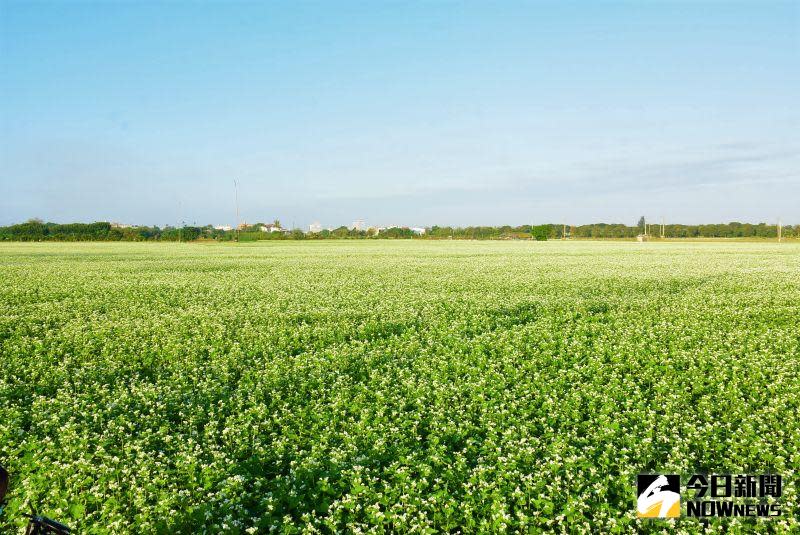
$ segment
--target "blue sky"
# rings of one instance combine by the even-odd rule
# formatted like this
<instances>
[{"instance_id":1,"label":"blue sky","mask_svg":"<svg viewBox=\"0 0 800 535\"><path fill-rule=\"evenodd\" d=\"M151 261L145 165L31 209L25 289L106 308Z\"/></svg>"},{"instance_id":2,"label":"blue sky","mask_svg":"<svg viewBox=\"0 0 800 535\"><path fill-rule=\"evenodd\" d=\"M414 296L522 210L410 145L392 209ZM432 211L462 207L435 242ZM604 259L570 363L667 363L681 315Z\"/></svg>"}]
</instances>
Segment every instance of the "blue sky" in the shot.
<instances>
[{"instance_id":1,"label":"blue sky","mask_svg":"<svg viewBox=\"0 0 800 535\"><path fill-rule=\"evenodd\" d=\"M285 224L337 226L361 218L372 224L438 225L617 222L634 224L639 215L688 223L738 220L800 222L800 5L796 2L512 2L317 2L15 3L0 0L0 225L36 217L60 222L106 220L162 225L181 221L218 224L235 222L233 179L239 180L242 219L252 222L280 218Z\"/></svg>"}]
</instances>

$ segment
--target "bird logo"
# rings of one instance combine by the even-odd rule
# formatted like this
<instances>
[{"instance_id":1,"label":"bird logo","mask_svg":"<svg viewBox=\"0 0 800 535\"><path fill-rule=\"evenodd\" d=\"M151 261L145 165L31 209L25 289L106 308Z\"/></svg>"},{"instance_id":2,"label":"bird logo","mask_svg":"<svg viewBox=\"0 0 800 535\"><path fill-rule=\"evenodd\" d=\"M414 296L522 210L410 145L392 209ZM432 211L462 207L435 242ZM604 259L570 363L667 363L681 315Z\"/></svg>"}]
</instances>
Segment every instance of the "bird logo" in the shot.
<instances>
[{"instance_id":1,"label":"bird logo","mask_svg":"<svg viewBox=\"0 0 800 535\"><path fill-rule=\"evenodd\" d=\"M638 476L637 518L676 518L680 516L680 480L678 475L652 475L644 474Z\"/></svg>"}]
</instances>

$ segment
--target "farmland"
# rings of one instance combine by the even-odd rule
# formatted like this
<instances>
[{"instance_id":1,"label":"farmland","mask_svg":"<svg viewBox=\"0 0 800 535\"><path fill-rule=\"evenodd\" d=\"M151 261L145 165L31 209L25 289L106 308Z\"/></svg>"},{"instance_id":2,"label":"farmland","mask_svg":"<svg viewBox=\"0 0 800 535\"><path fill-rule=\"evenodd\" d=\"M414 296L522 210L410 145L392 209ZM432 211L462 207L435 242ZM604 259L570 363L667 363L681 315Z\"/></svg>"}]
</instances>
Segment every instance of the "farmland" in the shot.
<instances>
[{"instance_id":1,"label":"farmland","mask_svg":"<svg viewBox=\"0 0 800 535\"><path fill-rule=\"evenodd\" d=\"M785 477L780 519L724 521L730 531L799 531L796 480L800 457L800 244L750 243L688 243L332 241L210 245L188 244L1 244L0 257L0 461L15 477L0 529L4 533L32 506L87 533L403 532L627 532L657 530L700 532L697 520L644 521L635 519L636 473L779 473Z\"/></svg>"}]
</instances>

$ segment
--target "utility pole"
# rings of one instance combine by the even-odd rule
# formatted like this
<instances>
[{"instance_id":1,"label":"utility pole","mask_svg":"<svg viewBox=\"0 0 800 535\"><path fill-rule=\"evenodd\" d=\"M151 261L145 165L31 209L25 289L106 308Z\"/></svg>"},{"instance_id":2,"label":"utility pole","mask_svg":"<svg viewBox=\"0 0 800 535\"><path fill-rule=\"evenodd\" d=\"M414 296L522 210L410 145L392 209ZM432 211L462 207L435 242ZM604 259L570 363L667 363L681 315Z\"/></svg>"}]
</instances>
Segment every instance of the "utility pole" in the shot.
<instances>
[{"instance_id":1,"label":"utility pole","mask_svg":"<svg viewBox=\"0 0 800 535\"><path fill-rule=\"evenodd\" d=\"M665 236L664 230L664 218L662 215L661 224L661 236L662 240Z\"/></svg>"},{"instance_id":2,"label":"utility pole","mask_svg":"<svg viewBox=\"0 0 800 535\"><path fill-rule=\"evenodd\" d=\"M178 212L179 219L181 216L181 203L179 199L178 201ZM183 226L179 227L179 243L182 242L182 227Z\"/></svg>"},{"instance_id":3,"label":"utility pole","mask_svg":"<svg viewBox=\"0 0 800 535\"><path fill-rule=\"evenodd\" d=\"M563 224L562 239L565 240L566 240L566 226L565 221Z\"/></svg>"},{"instance_id":4,"label":"utility pole","mask_svg":"<svg viewBox=\"0 0 800 535\"><path fill-rule=\"evenodd\" d=\"M782 238L782 227L780 218L779 217L777 224L777 238L779 243L781 242Z\"/></svg>"},{"instance_id":5,"label":"utility pole","mask_svg":"<svg viewBox=\"0 0 800 535\"><path fill-rule=\"evenodd\" d=\"M235 200L236 212L236 242L239 243L239 229L240 225L239 218L240 217L239 213L238 190L238 182L234 179Z\"/></svg>"}]
</instances>

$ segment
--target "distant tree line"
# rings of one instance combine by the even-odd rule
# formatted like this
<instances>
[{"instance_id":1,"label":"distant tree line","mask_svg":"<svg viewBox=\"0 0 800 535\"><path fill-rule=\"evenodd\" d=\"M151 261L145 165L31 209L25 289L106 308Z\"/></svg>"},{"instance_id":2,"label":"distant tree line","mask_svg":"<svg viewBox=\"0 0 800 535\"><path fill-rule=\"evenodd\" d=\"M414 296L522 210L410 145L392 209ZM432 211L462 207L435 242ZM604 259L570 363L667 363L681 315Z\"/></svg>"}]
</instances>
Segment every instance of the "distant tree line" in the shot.
<instances>
[{"instance_id":1,"label":"distant tree line","mask_svg":"<svg viewBox=\"0 0 800 535\"><path fill-rule=\"evenodd\" d=\"M192 241L200 238L203 233L203 229L196 227L185 227L179 228L167 226L163 228L146 226L126 227L115 226L108 222L57 224L34 219L23 223L4 227L0 227L0 240L27 241L150 241L154 240L173 241Z\"/></svg>"},{"instance_id":2,"label":"distant tree line","mask_svg":"<svg viewBox=\"0 0 800 535\"><path fill-rule=\"evenodd\" d=\"M397 227L382 229L356 230L343 226L310 234L299 230L269 232L261 231L262 224L246 226L239 231L216 229L210 225L201 227L195 226L173 227L121 226L106 222L59 224L33 219L24 223L0 227L0 240L11 241L193 241L197 240L240 241L282 240L361 239L371 238L390 239L529 239L544 240L561 238L565 232L568 238L591 239L619 239L634 238L643 232L641 224L635 226L602 223L574 226L555 224L511 226L479 226L461 227L435 226L428 228L425 234L418 234L408 228ZM668 238L777 238L777 225L732 222L723 224L686 225L674 224L664 225L664 235ZM800 225L787 225L782 227L782 236L787 238L800 237ZM658 238L661 232L660 225L651 225L648 233Z\"/></svg>"},{"instance_id":3,"label":"distant tree line","mask_svg":"<svg viewBox=\"0 0 800 535\"><path fill-rule=\"evenodd\" d=\"M730 222L731 223L692 225L670 224L664 225L664 236L670 238L777 238L777 225L769 225L765 223L752 224L748 223ZM641 225L631 227L620 224L612 224L599 223L587 225L568 227L568 231L574 238L632 238L644 232ZM782 237L795 237L800 236L800 226L782 226ZM661 234L661 225L654 224L649 226L648 234L658 238Z\"/></svg>"},{"instance_id":4,"label":"distant tree line","mask_svg":"<svg viewBox=\"0 0 800 535\"><path fill-rule=\"evenodd\" d=\"M566 236L572 238L617 239L634 238L643 232L643 226L629 226L622 224L598 223L576 226L556 224L492 227L432 227L426 237L437 238L474 239L498 239L531 238L539 240L556 239ZM725 224L685 225L675 224L664 225L664 236L668 238L777 238L777 225L732 222ZM800 226L787 225L782 227L782 237L800 237ZM649 226L648 234L656 237L660 236L661 229L660 225Z\"/></svg>"}]
</instances>

